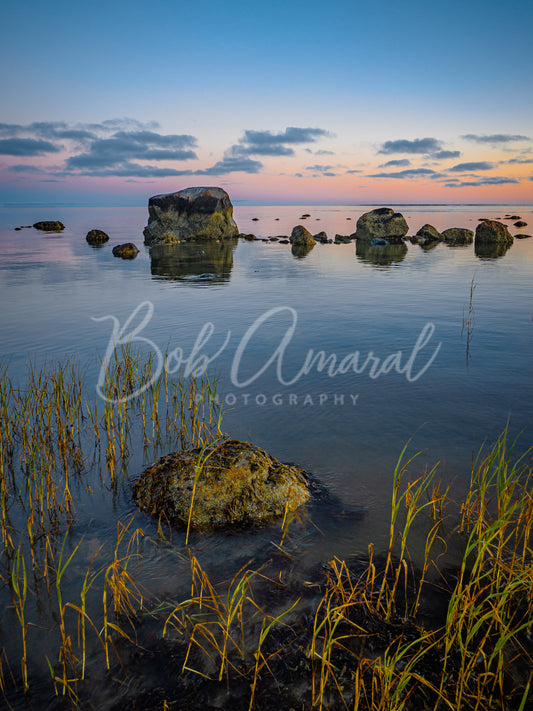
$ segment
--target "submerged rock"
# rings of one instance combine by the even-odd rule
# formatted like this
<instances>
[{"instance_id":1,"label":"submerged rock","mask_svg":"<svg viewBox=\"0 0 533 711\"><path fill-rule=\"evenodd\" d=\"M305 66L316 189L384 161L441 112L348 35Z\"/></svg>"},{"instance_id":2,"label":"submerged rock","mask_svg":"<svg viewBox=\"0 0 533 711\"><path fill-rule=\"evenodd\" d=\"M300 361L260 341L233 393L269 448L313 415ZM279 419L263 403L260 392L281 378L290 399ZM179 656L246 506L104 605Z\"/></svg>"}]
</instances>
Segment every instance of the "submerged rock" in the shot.
<instances>
[{"instance_id":1,"label":"submerged rock","mask_svg":"<svg viewBox=\"0 0 533 711\"><path fill-rule=\"evenodd\" d=\"M370 245L373 246L383 246L381 247L389 246L390 243L385 239L383 238L375 238L371 240Z\"/></svg>"},{"instance_id":2,"label":"submerged rock","mask_svg":"<svg viewBox=\"0 0 533 711\"><path fill-rule=\"evenodd\" d=\"M310 498L306 474L296 467L284 465L255 445L237 440L231 440L220 444L216 444L202 454L200 448L168 454L143 472L133 486L133 496L140 508L151 515L159 517L180 528L187 528L192 506L191 530L205 531L212 529L257 524L277 518L295 510Z\"/></svg>"},{"instance_id":3,"label":"submerged rock","mask_svg":"<svg viewBox=\"0 0 533 711\"><path fill-rule=\"evenodd\" d=\"M289 240L294 246L311 248L314 247L315 243L314 237L312 235L304 226L298 225L293 228Z\"/></svg>"},{"instance_id":4,"label":"submerged rock","mask_svg":"<svg viewBox=\"0 0 533 711\"><path fill-rule=\"evenodd\" d=\"M131 243L125 243L123 244L117 245L112 249L113 256L118 257L125 259L133 259L138 255L139 250L135 244Z\"/></svg>"},{"instance_id":5,"label":"submerged rock","mask_svg":"<svg viewBox=\"0 0 533 711\"><path fill-rule=\"evenodd\" d=\"M475 241L476 245L501 245L510 246L513 242L513 238L508 229L507 226L500 222L492 220L484 220L477 225L476 230Z\"/></svg>"},{"instance_id":6,"label":"submerged rock","mask_svg":"<svg viewBox=\"0 0 533 711\"><path fill-rule=\"evenodd\" d=\"M469 244L473 243L474 235L473 231L466 228L450 228L443 231L442 234L444 241L450 244Z\"/></svg>"},{"instance_id":7,"label":"submerged rock","mask_svg":"<svg viewBox=\"0 0 533 711\"><path fill-rule=\"evenodd\" d=\"M109 241L109 237L104 231L97 229L93 229L88 232L86 236L86 240L90 245L94 246L98 246L105 243L105 242Z\"/></svg>"},{"instance_id":8,"label":"submerged rock","mask_svg":"<svg viewBox=\"0 0 533 711\"><path fill-rule=\"evenodd\" d=\"M192 187L178 192L151 197L149 201L149 222L144 230L145 244L172 244L193 240L216 240L237 237L240 232L233 218L233 207L228 194L220 187Z\"/></svg>"},{"instance_id":9,"label":"submerged rock","mask_svg":"<svg viewBox=\"0 0 533 711\"><path fill-rule=\"evenodd\" d=\"M59 221L40 221L33 224L33 228L43 231L50 232L59 232L65 229L65 227L63 223Z\"/></svg>"},{"instance_id":10,"label":"submerged rock","mask_svg":"<svg viewBox=\"0 0 533 711\"><path fill-rule=\"evenodd\" d=\"M360 242L365 241L369 242L375 238L382 238L386 239L391 243L401 243L403 237L408 233L408 226L402 214L395 212L389 208L380 208L371 211L360 216L356 224L356 231L354 235Z\"/></svg>"}]
</instances>

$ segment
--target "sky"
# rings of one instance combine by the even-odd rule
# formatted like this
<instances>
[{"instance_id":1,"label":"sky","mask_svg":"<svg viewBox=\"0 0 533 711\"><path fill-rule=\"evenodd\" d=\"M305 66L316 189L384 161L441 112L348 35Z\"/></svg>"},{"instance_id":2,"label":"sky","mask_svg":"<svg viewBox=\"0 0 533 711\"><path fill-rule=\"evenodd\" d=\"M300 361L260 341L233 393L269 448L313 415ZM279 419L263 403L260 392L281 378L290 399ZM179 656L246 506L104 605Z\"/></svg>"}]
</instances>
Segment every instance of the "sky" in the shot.
<instances>
[{"instance_id":1,"label":"sky","mask_svg":"<svg viewBox=\"0 0 533 711\"><path fill-rule=\"evenodd\" d=\"M105 205L145 205L149 196L206 184L224 187L235 204L312 204L497 203L533 203L533 55L531 48L533 5L529 0L379 1L375 2L295 0L201 2L96 0L88 4L61 0L21 0L0 5L0 203L63 203Z\"/></svg>"}]
</instances>

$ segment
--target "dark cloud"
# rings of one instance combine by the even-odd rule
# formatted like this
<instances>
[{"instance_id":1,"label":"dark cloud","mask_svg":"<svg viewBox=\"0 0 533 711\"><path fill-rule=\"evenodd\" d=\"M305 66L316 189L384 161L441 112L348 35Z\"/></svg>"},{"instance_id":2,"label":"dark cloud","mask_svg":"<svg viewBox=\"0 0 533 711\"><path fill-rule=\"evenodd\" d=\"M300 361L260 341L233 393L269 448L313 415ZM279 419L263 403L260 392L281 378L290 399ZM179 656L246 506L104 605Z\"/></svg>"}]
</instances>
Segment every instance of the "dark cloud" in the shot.
<instances>
[{"instance_id":1,"label":"dark cloud","mask_svg":"<svg viewBox=\"0 0 533 711\"><path fill-rule=\"evenodd\" d=\"M129 162L125 162L120 165L107 168L92 168L89 170L81 170L75 174L84 176L99 177L166 177L188 175L192 174L192 171L141 165ZM71 173L66 174L71 176Z\"/></svg>"},{"instance_id":2,"label":"dark cloud","mask_svg":"<svg viewBox=\"0 0 533 711\"><path fill-rule=\"evenodd\" d=\"M411 163L409 159L397 159L395 160L391 160L385 163L380 165L379 167L383 168L388 167L405 167L411 165Z\"/></svg>"},{"instance_id":3,"label":"dark cloud","mask_svg":"<svg viewBox=\"0 0 533 711\"><path fill-rule=\"evenodd\" d=\"M532 140L528 137L523 135L505 134L480 135L472 134L466 134L461 136L463 139L477 143L490 144L506 143L518 141L523 141Z\"/></svg>"},{"instance_id":4,"label":"dark cloud","mask_svg":"<svg viewBox=\"0 0 533 711\"><path fill-rule=\"evenodd\" d=\"M0 140L0 155L23 156L35 156L50 153L57 153L60 149L49 141L27 138L8 138Z\"/></svg>"},{"instance_id":5,"label":"dark cloud","mask_svg":"<svg viewBox=\"0 0 533 711\"><path fill-rule=\"evenodd\" d=\"M443 160L448 159L457 158L461 156L461 151L456 151L442 150L430 155L434 160Z\"/></svg>"},{"instance_id":6,"label":"dark cloud","mask_svg":"<svg viewBox=\"0 0 533 711\"><path fill-rule=\"evenodd\" d=\"M210 168L203 170L198 170L193 173L195 175L221 175L236 172L243 172L251 174L259 173L263 166L261 162L250 159L227 156Z\"/></svg>"},{"instance_id":7,"label":"dark cloud","mask_svg":"<svg viewBox=\"0 0 533 711\"><path fill-rule=\"evenodd\" d=\"M533 163L533 158L520 158L516 157L518 158L514 158L507 161L503 161L500 163L505 164L529 164Z\"/></svg>"},{"instance_id":8,"label":"dark cloud","mask_svg":"<svg viewBox=\"0 0 533 711\"><path fill-rule=\"evenodd\" d=\"M67 167L72 169L99 168L118 166L129 160L181 160L196 159L197 155L190 148L196 146L196 138L189 135L163 135L148 131L129 132L119 131L109 138L100 138L91 142L88 152L72 156L67 161Z\"/></svg>"},{"instance_id":9,"label":"dark cloud","mask_svg":"<svg viewBox=\"0 0 533 711\"><path fill-rule=\"evenodd\" d=\"M418 177L423 176L430 176L435 175L435 171L431 169L423 168L417 169L408 169L403 171L399 171L390 173L379 173L370 175L367 177L374 178L386 178L409 179Z\"/></svg>"},{"instance_id":10,"label":"dark cloud","mask_svg":"<svg viewBox=\"0 0 533 711\"><path fill-rule=\"evenodd\" d=\"M21 164L17 164L9 167L8 169L10 172L21 173L42 173L47 172L42 168L37 166Z\"/></svg>"},{"instance_id":11,"label":"dark cloud","mask_svg":"<svg viewBox=\"0 0 533 711\"><path fill-rule=\"evenodd\" d=\"M494 168L494 164L490 162L484 161L479 162L467 162L456 165L449 169L452 172L466 172L482 170L490 170Z\"/></svg>"},{"instance_id":12,"label":"dark cloud","mask_svg":"<svg viewBox=\"0 0 533 711\"><path fill-rule=\"evenodd\" d=\"M346 171L347 174L355 174L363 172L361 169L351 169Z\"/></svg>"},{"instance_id":13,"label":"dark cloud","mask_svg":"<svg viewBox=\"0 0 533 711\"><path fill-rule=\"evenodd\" d=\"M434 138L424 138L411 140L403 139L390 141L386 141L382 146L378 153L383 154L404 153L415 154L428 154L438 152L443 149L442 148L441 142Z\"/></svg>"},{"instance_id":14,"label":"dark cloud","mask_svg":"<svg viewBox=\"0 0 533 711\"><path fill-rule=\"evenodd\" d=\"M276 156L290 156L295 154L291 146L316 142L319 138L331 135L326 130L318 128L287 127L283 132L275 133L268 131L245 130L243 136L236 145L232 146L227 153L229 156L238 157L253 155Z\"/></svg>"},{"instance_id":15,"label":"dark cloud","mask_svg":"<svg viewBox=\"0 0 533 711\"><path fill-rule=\"evenodd\" d=\"M473 181L451 181L444 183L444 187L452 188L469 187L473 187L508 184L515 184L519 183L519 180L513 178L501 177L489 177L487 178L483 178Z\"/></svg>"},{"instance_id":16,"label":"dark cloud","mask_svg":"<svg viewBox=\"0 0 533 711\"><path fill-rule=\"evenodd\" d=\"M245 130L243 138L241 140L242 143L256 146L278 144L299 144L315 142L318 138L330 135L326 130L318 128L287 127L282 133L273 133L269 131L263 131Z\"/></svg>"}]
</instances>

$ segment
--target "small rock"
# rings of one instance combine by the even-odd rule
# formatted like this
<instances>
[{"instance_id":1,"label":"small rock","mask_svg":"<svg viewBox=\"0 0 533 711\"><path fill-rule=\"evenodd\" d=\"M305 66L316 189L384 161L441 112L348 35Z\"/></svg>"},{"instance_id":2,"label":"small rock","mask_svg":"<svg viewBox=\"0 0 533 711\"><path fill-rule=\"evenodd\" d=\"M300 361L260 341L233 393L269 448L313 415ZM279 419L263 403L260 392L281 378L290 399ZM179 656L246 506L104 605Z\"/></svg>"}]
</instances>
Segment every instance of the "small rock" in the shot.
<instances>
[{"instance_id":1,"label":"small rock","mask_svg":"<svg viewBox=\"0 0 533 711\"><path fill-rule=\"evenodd\" d=\"M445 242L453 244L472 244L474 237L474 233L470 230L466 228L450 228L443 231L442 236Z\"/></svg>"},{"instance_id":2,"label":"small rock","mask_svg":"<svg viewBox=\"0 0 533 711\"><path fill-rule=\"evenodd\" d=\"M257 239L257 237L253 234L248 234L240 233L238 236L248 241L252 241Z\"/></svg>"},{"instance_id":3,"label":"small rock","mask_svg":"<svg viewBox=\"0 0 533 711\"><path fill-rule=\"evenodd\" d=\"M521 216L515 215L510 215L512 216L507 216L503 219L510 220L520 220L521 218Z\"/></svg>"},{"instance_id":4,"label":"small rock","mask_svg":"<svg viewBox=\"0 0 533 711\"><path fill-rule=\"evenodd\" d=\"M43 231L50 232L59 232L65 229L64 224L59 221L40 221L33 224L33 228Z\"/></svg>"},{"instance_id":5,"label":"small rock","mask_svg":"<svg viewBox=\"0 0 533 711\"><path fill-rule=\"evenodd\" d=\"M514 223L514 225L515 227L520 228L527 226L527 223L524 221L521 220Z\"/></svg>"},{"instance_id":6,"label":"small rock","mask_svg":"<svg viewBox=\"0 0 533 711\"><path fill-rule=\"evenodd\" d=\"M532 235L524 234L518 234L514 236L517 239L524 239L532 237L530 236Z\"/></svg>"},{"instance_id":7,"label":"small rock","mask_svg":"<svg viewBox=\"0 0 533 711\"><path fill-rule=\"evenodd\" d=\"M253 219L252 217L252 221L259 221L259 218L254 217Z\"/></svg>"},{"instance_id":8,"label":"small rock","mask_svg":"<svg viewBox=\"0 0 533 711\"><path fill-rule=\"evenodd\" d=\"M315 242L316 241L320 243L327 243L328 239L326 231L322 231L314 235Z\"/></svg>"},{"instance_id":9,"label":"small rock","mask_svg":"<svg viewBox=\"0 0 533 711\"><path fill-rule=\"evenodd\" d=\"M289 244L289 240L285 239L281 239L280 241L279 239L279 244Z\"/></svg>"},{"instance_id":10,"label":"small rock","mask_svg":"<svg viewBox=\"0 0 533 711\"><path fill-rule=\"evenodd\" d=\"M109 240L109 236L101 230L93 229L88 232L86 236L86 240L90 245L97 246L103 244Z\"/></svg>"},{"instance_id":11,"label":"small rock","mask_svg":"<svg viewBox=\"0 0 533 711\"><path fill-rule=\"evenodd\" d=\"M425 224L420 228L416 234L416 236L420 238L424 238L422 242L419 239L419 243L423 243L425 244L434 241L443 241L443 236L436 228L429 224Z\"/></svg>"},{"instance_id":12,"label":"small rock","mask_svg":"<svg viewBox=\"0 0 533 711\"><path fill-rule=\"evenodd\" d=\"M123 259L133 259L138 255L139 250L135 244L131 243L125 243L123 244L117 245L112 249L113 256L122 258Z\"/></svg>"},{"instance_id":13,"label":"small rock","mask_svg":"<svg viewBox=\"0 0 533 711\"><path fill-rule=\"evenodd\" d=\"M302 226L298 225L293 228L289 241L295 246L304 246L310 248L314 247L315 241L313 237L309 231Z\"/></svg>"}]
</instances>

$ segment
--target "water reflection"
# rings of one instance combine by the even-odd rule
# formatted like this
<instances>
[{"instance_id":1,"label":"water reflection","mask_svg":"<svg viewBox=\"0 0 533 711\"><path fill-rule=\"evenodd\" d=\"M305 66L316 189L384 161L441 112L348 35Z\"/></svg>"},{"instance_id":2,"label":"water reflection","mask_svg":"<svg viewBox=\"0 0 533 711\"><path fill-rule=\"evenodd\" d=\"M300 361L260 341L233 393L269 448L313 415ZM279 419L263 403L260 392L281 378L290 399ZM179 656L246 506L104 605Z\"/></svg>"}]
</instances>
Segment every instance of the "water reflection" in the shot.
<instances>
[{"instance_id":1,"label":"water reflection","mask_svg":"<svg viewBox=\"0 0 533 711\"><path fill-rule=\"evenodd\" d=\"M382 267L388 267L401 262L407 253L408 249L406 244L392 244L385 246L373 246L367 242L356 241L356 257L363 262Z\"/></svg>"},{"instance_id":2,"label":"water reflection","mask_svg":"<svg viewBox=\"0 0 533 711\"><path fill-rule=\"evenodd\" d=\"M510 245L498 244L479 244L475 243L475 255L480 259L494 259L502 257L506 254L510 247Z\"/></svg>"},{"instance_id":3,"label":"water reflection","mask_svg":"<svg viewBox=\"0 0 533 711\"><path fill-rule=\"evenodd\" d=\"M306 257L309 253L314 247L314 245L301 245L293 244L291 248L292 255L300 259Z\"/></svg>"},{"instance_id":4,"label":"water reflection","mask_svg":"<svg viewBox=\"0 0 533 711\"><path fill-rule=\"evenodd\" d=\"M151 263L151 273L153 277L170 280L180 280L205 282L216 281L217 283L229 281L233 265L233 253L238 241L237 239L228 239L220 242L191 242L174 245L157 245L152 247L150 251Z\"/></svg>"}]
</instances>

